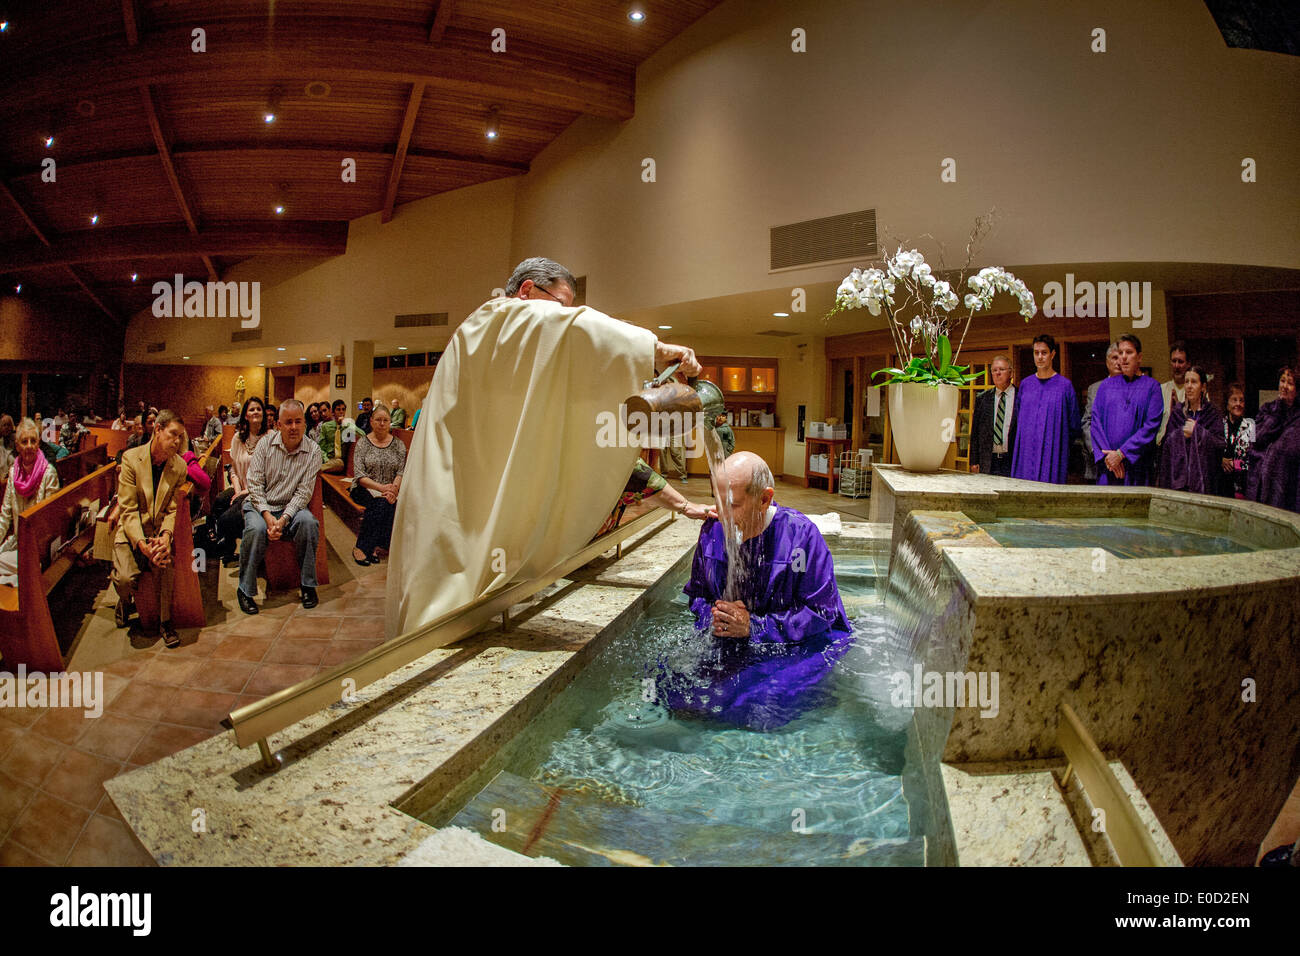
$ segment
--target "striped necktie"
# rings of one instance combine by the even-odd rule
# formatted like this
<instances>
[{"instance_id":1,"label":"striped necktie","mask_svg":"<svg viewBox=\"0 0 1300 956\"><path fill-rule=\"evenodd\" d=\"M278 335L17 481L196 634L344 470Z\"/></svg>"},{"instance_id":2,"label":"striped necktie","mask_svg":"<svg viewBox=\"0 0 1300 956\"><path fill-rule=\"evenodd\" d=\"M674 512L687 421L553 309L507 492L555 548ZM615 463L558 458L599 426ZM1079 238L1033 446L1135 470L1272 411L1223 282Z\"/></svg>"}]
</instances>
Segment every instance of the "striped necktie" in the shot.
<instances>
[{"instance_id":1,"label":"striped necktie","mask_svg":"<svg viewBox=\"0 0 1300 956\"><path fill-rule=\"evenodd\" d=\"M1005 405L1006 391L998 393L998 404L995 419L993 438L994 447L1003 445L1003 434L1005 418Z\"/></svg>"}]
</instances>

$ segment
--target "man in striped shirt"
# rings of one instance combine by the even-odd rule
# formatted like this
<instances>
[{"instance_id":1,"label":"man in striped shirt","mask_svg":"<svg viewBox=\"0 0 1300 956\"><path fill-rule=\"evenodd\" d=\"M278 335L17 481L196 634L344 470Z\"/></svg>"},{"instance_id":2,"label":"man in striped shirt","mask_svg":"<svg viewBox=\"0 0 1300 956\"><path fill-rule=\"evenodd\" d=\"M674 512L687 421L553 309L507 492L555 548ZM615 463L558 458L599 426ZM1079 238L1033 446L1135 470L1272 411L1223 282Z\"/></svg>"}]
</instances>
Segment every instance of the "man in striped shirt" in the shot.
<instances>
[{"instance_id":1,"label":"man in striped shirt","mask_svg":"<svg viewBox=\"0 0 1300 956\"><path fill-rule=\"evenodd\" d=\"M248 495L243 506L244 526L240 551L240 579L237 595L240 608L246 615L259 613L254 598L257 586L257 573L269 542L284 539L293 541L301 571L301 600L305 609L317 606L316 557L320 526L308 508L321 464L320 448L306 436L305 408L301 402L291 398L280 405L279 428L259 442L250 462L247 474Z\"/></svg>"}]
</instances>

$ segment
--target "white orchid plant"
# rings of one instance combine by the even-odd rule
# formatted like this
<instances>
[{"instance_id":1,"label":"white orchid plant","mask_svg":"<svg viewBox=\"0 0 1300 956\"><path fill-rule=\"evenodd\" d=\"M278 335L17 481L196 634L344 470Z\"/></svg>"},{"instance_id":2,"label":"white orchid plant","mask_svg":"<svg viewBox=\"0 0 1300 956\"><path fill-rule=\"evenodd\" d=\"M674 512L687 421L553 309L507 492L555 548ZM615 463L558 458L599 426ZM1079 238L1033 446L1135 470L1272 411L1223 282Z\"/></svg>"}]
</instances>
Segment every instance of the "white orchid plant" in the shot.
<instances>
[{"instance_id":1,"label":"white orchid plant","mask_svg":"<svg viewBox=\"0 0 1300 956\"><path fill-rule=\"evenodd\" d=\"M909 360L902 368L891 367L879 370L871 376L887 375L886 383L971 384L983 373L969 374L968 367L955 365L974 314L989 310L997 293L1005 291L1020 301L1019 312L1027 321L1036 314L1035 298L1023 282L999 266L986 267L967 277L973 251L990 226L991 216L978 218L967 246L967 263L956 279L958 289L964 283L970 290L961 300L949 282L936 276L920 251L898 248L894 255L884 259L879 267L853 270L838 287L835 306L827 317L851 309L866 308L874 317L886 313L898 355ZM954 351L951 341L951 332L962 324L961 337ZM966 313L963 321L958 306L965 305ZM902 317L913 312L910 322Z\"/></svg>"}]
</instances>

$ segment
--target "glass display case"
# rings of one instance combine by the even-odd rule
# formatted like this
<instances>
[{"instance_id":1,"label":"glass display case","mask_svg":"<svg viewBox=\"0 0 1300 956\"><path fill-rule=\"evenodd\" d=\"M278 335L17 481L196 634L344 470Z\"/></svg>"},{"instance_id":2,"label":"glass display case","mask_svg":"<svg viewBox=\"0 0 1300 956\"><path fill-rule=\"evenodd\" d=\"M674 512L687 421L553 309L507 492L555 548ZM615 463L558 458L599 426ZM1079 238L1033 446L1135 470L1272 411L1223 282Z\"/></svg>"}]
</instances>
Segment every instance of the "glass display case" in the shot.
<instances>
[{"instance_id":1,"label":"glass display case","mask_svg":"<svg viewBox=\"0 0 1300 956\"><path fill-rule=\"evenodd\" d=\"M749 391L749 368L745 366L723 366L722 371L722 381L719 385L725 393L741 393Z\"/></svg>"}]
</instances>

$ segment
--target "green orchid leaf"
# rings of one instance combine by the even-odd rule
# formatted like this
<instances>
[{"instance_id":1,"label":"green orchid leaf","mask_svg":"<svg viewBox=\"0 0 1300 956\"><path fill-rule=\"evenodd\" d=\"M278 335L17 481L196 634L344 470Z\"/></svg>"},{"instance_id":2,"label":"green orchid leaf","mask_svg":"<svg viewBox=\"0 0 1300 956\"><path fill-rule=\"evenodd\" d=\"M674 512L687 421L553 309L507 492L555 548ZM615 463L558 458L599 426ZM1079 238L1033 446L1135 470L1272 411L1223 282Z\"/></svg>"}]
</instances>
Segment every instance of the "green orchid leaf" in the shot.
<instances>
[{"instance_id":1,"label":"green orchid leaf","mask_svg":"<svg viewBox=\"0 0 1300 956\"><path fill-rule=\"evenodd\" d=\"M938 341L939 350L940 368L944 369L948 368L951 364L952 353L950 341L946 335L940 335Z\"/></svg>"}]
</instances>

